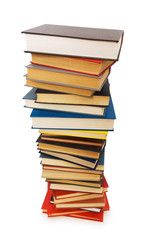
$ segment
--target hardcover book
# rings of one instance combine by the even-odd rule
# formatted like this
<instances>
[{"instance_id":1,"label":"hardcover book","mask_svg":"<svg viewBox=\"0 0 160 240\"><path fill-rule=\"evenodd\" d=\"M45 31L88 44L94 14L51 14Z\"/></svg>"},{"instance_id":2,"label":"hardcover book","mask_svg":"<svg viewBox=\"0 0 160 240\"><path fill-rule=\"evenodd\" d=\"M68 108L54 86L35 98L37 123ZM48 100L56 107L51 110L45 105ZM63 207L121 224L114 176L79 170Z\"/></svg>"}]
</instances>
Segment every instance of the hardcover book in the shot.
<instances>
[{"instance_id":1,"label":"hardcover book","mask_svg":"<svg viewBox=\"0 0 160 240\"><path fill-rule=\"evenodd\" d=\"M36 101L40 103L40 102L44 103L48 103L67 104L73 104L77 105L78 104L83 105L102 106L108 106L109 104L110 95L109 84L108 79L101 90L102 91L96 91L93 96L89 97L80 96L76 95L63 93L59 93L55 91L50 91L39 89L37 89L35 93L36 93L37 97Z\"/></svg>"},{"instance_id":2,"label":"hardcover book","mask_svg":"<svg viewBox=\"0 0 160 240\"><path fill-rule=\"evenodd\" d=\"M25 107L37 109L51 110L56 111L61 111L77 113L84 114L98 115L103 116L105 112L106 108L101 106L97 106L79 105L68 104L50 103L37 102L36 88L32 88L23 98L25 101ZM50 95L51 97L51 94Z\"/></svg>"},{"instance_id":3,"label":"hardcover book","mask_svg":"<svg viewBox=\"0 0 160 240\"><path fill-rule=\"evenodd\" d=\"M115 114L113 105L111 97L110 96L110 100L109 105L106 110L104 116L100 116L84 115L70 113L62 112L49 111L45 110L41 110L33 109L31 115L33 126L33 128L42 128L61 129L65 129L86 130L84 129L91 130L113 130L114 121L116 117Z\"/></svg>"},{"instance_id":4,"label":"hardcover book","mask_svg":"<svg viewBox=\"0 0 160 240\"><path fill-rule=\"evenodd\" d=\"M113 60L118 60L122 43L123 37L123 31L121 30L104 29L67 26L53 25L45 24L28 30L22 31L25 35L27 46L27 52L36 53L41 53L59 55L79 57L87 58L91 58Z\"/></svg>"},{"instance_id":5,"label":"hardcover book","mask_svg":"<svg viewBox=\"0 0 160 240\"><path fill-rule=\"evenodd\" d=\"M103 73L99 76L96 76L79 73L64 70L53 68L38 65L32 64L26 65L28 74L27 75L27 79L34 81L38 81L44 83L54 84L67 86L70 87L82 88L96 91L100 91L107 80L107 78L110 72L110 69L108 69Z\"/></svg>"},{"instance_id":6,"label":"hardcover book","mask_svg":"<svg viewBox=\"0 0 160 240\"><path fill-rule=\"evenodd\" d=\"M47 83L39 81L32 80L26 79L26 86L32 87L34 88L38 88L46 90L61 92L66 93L73 94L81 96L85 96L89 97L93 95L95 91L93 90L78 88L66 86L54 84Z\"/></svg>"},{"instance_id":7,"label":"hardcover book","mask_svg":"<svg viewBox=\"0 0 160 240\"><path fill-rule=\"evenodd\" d=\"M60 69L78 72L97 76L101 75L104 71L111 67L115 62L116 61L107 61L95 59L77 58L61 56L50 55L40 54L32 54L32 59L31 63L44 66L52 67Z\"/></svg>"}]
</instances>

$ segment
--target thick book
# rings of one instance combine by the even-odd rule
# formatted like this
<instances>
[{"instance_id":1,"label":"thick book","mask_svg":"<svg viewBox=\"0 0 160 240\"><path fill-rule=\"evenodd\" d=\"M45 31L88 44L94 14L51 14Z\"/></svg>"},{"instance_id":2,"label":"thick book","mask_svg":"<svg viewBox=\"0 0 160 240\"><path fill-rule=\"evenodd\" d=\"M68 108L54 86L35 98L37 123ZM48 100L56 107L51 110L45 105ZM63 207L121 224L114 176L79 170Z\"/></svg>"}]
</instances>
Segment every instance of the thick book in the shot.
<instances>
[{"instance_id":1,"label":"thick book","mask_svg":"<svg viewBox=\"0 0 160 240\"><path fill-rule=\"evenodd\" d=\"M38 128L65 129L70 129L76 130L81 129L86 130L84 129L91 130L113 130L114 125L114 121L116 117L111 97L110 98L109 106L106 109L104 116L97 116L87 115L77 114L71 113L61 112L42 110L33 109L33 110L30 116L32 118L33 128Z\"/></svg>"},{"instance_id":2,"label":"thick book","mask_svg":"<svg viewBox=\"0 0 160 240\"><path fill-rule=\"evenodd\" d=\"M110 69L108 69L103 73L99 76L96 76L85 74L73 72L59 69L47 67L34 64L30 64L26 66L28 74L27 75L27 79L37 81L39 81L43 83L55 84L64 86L73 87L79 88L92 90L96 91L100 91L107 80L107 78L110 72Z\"/></svg>"},{"instance_id":3,"label":"thick book","mask_svg":"<svg viewBox=\"0 0 160 240\"><path fill-rule=\"evenodd\" d=\"M96 91L93 96L89 97L80 96L71 94L62 93L44 90L42 89L37 89L35 93L36 93L37 97L36 102L43 103L48 103L67 104L78 105L78 104L82 105L101 106L109 106L110 92L108 79L101 90L102 91Z\"/></svg>"},{"instance_id":4,"label":"thick book","mask_svg":"<svg viewBox=\"0 0 160 240\"><path fill-rule=\"evenodd\" d=\"M32 60L31 63L44 66L52 67L65 70L88 74L97 76L101 75L104 71L111 67L115 62L115 61L100 60L96 59L79 58L60 56L51 55L47 54L48 55L42 54L35 54L33 52L32 56Z\"/></svg>"},{"instance_id":5,"label":"thick book","mask_svg":"<svg viewBox=\"0 0 160 240\"><path fill-rule=\"evenodd\" d=\"M76 113L85 114L98 115L103 116L105 112L106 108L101 106L93 106L81 105L65 104L49 103L37 102L36 88L32 88L23 98L25 101L25 107L37 109L42 109L47 110L71 112Z\"/></svg>"},{"instance_id":6,"label":"thick book","mask_svg":"<svg viewBox=\"0 0 160 240\"><path fill-rule=\"evenodd\" d=\"M27 52L36 53L44 53L57 55L72 56L87 58L92 58L112 60L118 60L122 43L123 37L123 30L104 29L67 26L45 24L40 26L29 29L22 32L25 33L26 42L27 46Z\"/></svg>"}]
</instances>

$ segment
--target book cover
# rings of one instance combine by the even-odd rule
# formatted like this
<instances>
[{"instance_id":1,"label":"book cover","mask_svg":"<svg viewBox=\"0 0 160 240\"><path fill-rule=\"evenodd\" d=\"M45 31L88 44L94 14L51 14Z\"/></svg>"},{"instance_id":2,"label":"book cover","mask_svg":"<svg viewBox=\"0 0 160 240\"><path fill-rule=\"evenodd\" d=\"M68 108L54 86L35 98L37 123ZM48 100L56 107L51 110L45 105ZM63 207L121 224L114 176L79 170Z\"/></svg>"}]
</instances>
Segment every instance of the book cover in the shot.
<instances>
[{"instance_id":1,"label":"book cover","mask_svg":"<svg viewBox=\"0 0 160 240\"><path fill-rule=\"evenodd\" d=\"M47 35L52 36L66 37L75 38L85 39L94 40L99 40L113 42L118 42L120 38L124 31L120 30L109 29L91 28L81 27L67 26L57 25L45 24L40 26L39 26L26 30L22 31L22 33L29 34Z\"/></svg>"},{"instance_id":2,"label":"book cover","mask_svg":"<svg viewBox=\"0 0 160 240\"><path fill-rule=\"evenodd\" d=\"M106 29L90 28L79 27L65 26L44 24L40 26L21 32L25 34L27 45L27 52L36 53L51 54L76 57L113 60L115 61L119 58L123 37L124 32L121 30Z\"/></svg>"}]
</instances>

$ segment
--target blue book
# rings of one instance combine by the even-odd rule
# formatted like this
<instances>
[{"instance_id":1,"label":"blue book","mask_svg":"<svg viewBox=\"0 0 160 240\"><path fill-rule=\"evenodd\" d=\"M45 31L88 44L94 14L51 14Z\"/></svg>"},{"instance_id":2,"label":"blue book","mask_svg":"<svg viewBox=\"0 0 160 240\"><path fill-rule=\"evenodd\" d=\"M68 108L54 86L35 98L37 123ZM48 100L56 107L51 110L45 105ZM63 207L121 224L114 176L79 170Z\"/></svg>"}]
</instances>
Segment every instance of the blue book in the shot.
<instances>
[{"instance_id":1,"label":"blue book","mask_svg":"<svg viewBox=\"0 0 160 240\"><path fill-rule=\"evenodd\" d=\"M65 158L66 154L65 155L61 154L58 158L57 155L59 153L49 152L50 151L46 152L49 154L46 154L40 151L40 158L45 159L51 159L51 161L49 165L47 161L46 165L60 166L63 167L79 168L80 165L84 167L85 165L86 169L103 170L101 166L105 165L104 164L104 150L103 150L98 160L96 159L81 157L77 157L81 160L84 160L83 165L81 161L77 162L79 161L74 162L70 161ZM55 160L61 160L58 165L55 165L54 159ZM63 165L62 160L68 164ZM51 153L52 155L48 155ZM55 153L56 156L54 156ZM98 164L98 169L97 167ZM68 156L70 156L69 154ZM85 163L86 161L86 165Z\"/></svg>"},{"instance_id":2,"label":"blue book","mask_svg":"<svg viewBox=\"0 0 160 240\"><path fill-rule=\"evenodd\" d=\"M29 100L37 100L37 97L35 91L36 93L37 88L32 88L23 98L24 100L28 99Z\"/></svg>"},{"instance_id":3,"label":"blue book","mask_svg":"<svg viewBox=\"0 0 160 240\"><path fill-rule=\"evenodd\" d=\"M99 159L88 158L86 157L76 156L68 154L60 153L51 151L41 150L40 153L41 154L40 157L43 158L47 158L55 160L56 159L62 160L66 162L68 162L74 164L78 166L83 166L89 169L95 169L96 166Z\"/></svg>"},{"instance_id":4,"label":"blue book","mask_svg":"<svg viewBox=\"0 0 160 240\"><path fill-rule=\"evenodd\" d=\"M81 159L86 161L89 163L85 165L79 162L73 162L66 159L62 157L59 157L55 156L54 157L54 152L52 152L53 155L49 155L50 152L48 150L48 154L42 153L40 150L40 157L42 160L41 164L53 166L61 167L78 168L85 167L86 171L87 169L89 170L102 171L104 170L103 165L104 167L104 150L103 150L98 161L94 159L81 157ZM90 168L89 166L90 164Z\"/></svg>"},{"instance_id":5,"label":"blue book","mask_svg":"<svg viewBox=\"0 0 160 240\"><path fill-rule=\"evenodd\" d=\"M103 166L104 164L104 158L105 160L104 155L104 148L100 155L99 159L97 163L97 165L99 165Z\"/></svg>"},{"instance_id":6,"label":"blue book","mask_svg":"<svg viewBox=\"0 0 160 240\"><path fill-rule=\"evenodd\" d=\"M53 111L45 110L33 109L31 114L30 116L32 119L33 124L33 128L37 128L58 129L64 129L95 130L113 130L114 121L116 117L112 100L111 96L110 98L109 105L106 109L104 116L96 116L84 114L70 113L69 112Z\"/></svg>"}]
</instances>

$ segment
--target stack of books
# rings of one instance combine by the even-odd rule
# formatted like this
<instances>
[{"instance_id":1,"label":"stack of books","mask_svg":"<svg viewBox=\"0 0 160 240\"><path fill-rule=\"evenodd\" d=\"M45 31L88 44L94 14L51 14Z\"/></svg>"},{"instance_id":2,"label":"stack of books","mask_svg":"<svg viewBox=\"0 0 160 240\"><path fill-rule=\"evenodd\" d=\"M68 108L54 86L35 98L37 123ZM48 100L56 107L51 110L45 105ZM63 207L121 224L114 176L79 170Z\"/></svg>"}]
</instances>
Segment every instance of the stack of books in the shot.
<instances>
[{"instance_id":1,"label":"stack of books","mask_svg":"<svg viewBox=\"0 0 160 240\"><path fill-rule=\"evenodd\" d=\"M111 70L111 66L118 60L122 44L123 34L123 30L114 30L90 28L50 25L45 25L47 24L24 31L27 47L26 52L31 53L32 58L30 64L26 66L27 71L26 78L26 85L33 88L25 95L25 106L33 109L31 115L33 129L39 129L40 135L37 140L38 148L40 155L42 167L42 178L45 178L48 186L47 191L42 207L42 211L50 217L64 216L99 221L103 221L103 212L109 210L109 205L106 193L108 190L108 184L104 175L104 170L105 148L108 131L113 131L116 117L110 92L110 86L108 78Z\"/></svg>"}]
</instances>

